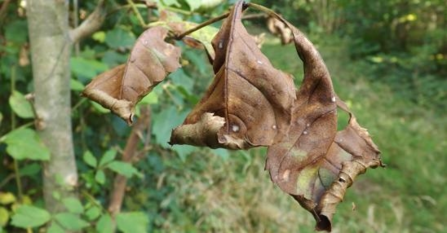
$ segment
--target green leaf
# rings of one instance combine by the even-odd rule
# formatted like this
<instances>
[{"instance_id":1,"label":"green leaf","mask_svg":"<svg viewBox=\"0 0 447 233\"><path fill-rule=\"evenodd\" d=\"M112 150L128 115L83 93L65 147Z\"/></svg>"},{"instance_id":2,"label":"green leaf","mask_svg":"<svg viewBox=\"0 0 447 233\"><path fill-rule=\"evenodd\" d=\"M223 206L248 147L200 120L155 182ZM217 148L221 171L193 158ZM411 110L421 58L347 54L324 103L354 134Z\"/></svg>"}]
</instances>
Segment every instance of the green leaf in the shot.
<instances>
[{"instance_id":1,"label":"green leaf","mask_svg":"<svg viewBox=\"0 0 447 233\"><path fill-rule=\"evenodd\" d=\"M154 116L153 132L157 132L155 135L155 142L162 146L164 148L172 148L168 143L171 135L172 129L181 124L184 120L186 116L187 112L183 112L179 113L175 106L170 106L165 108L158 114Z\"/></svg>"},{"instance_id":2,"label":"green leaf","mask_svg":"<svg viewBox=\"0 0 447 233\"><path fill-rule=\"evenodd\" d=\"M105 64L96 60L92 59L88 59L81 57L72 57L70 60L70 67L72 72L76 75L82 77L91 79L98 75L100 73L105 71L109 69L109 67Z\"/></svg>"},{"instance_id":3,"label":"green leaf","mask_svg":"<svg viewBox=\"0 0 447 233\"><path fill-rule=\"evenodd\" d=\"M4 29L4 35L6 39L6 41L15 43L20 44L24 43L27 41L28 33L28 29L26 20L14 20L7 24L6 25Z\"/></svg>"},{"instance_id":4,"label":"green leaf","mask_svg":"<svg viewBox=\"0 0 447 233\"><path fill-rule=\"evenodd\" d=\"M10 107L11 107L15 114L22 118L32 118L35 116L34 115L31 104L26 99L24 95L17 91L14 91L10 97L9 100Z\"/></svg>"},{"instance_id":5,"label":"green leaf","mask_svg":"<svg viewBox=\"0 0 447 233\"><path fill-rule=\"evenodd\" d=\"M144 213L140 212L130 212L128 213L119 213L116 217L117 228L123 232L126 233L139 233L148 232L147 226L149 222L147 217Z\"/></svg>"},{"instance_id":6,"label":"green leaf","mask_svg":"<svg viewBox=\"0 0 447 233\"><path fill-rule=\"evenodd\" d=\"M90 166L94 168L96 168L97 164L97 160L90 151L86 151L83 155L83 161Z\"/></svg>"},{"instance_id":7,"label":"green leaf","mask_svg":"<svg viewBox=\"0 0 447 233\"><path fill-rule=\"evenodd\" d=\"M112 30L107 32L106 34L105 43L110 47L114 49L123 48L132 48L136 40L135 36L131 31L118 27L117 27Z\"/></svg>"},{"instance_id":8,"label":"green leaf","mask_svg":"<svg viewBox=\"0 0 447 233\"><path fill-rule=\"evenodd\" d=\"M102 62L106 64L110 67L114 67L119 65L123 63L126 63L128 58L127 55L122 54L112 50L113 51L108 50L110 51L105 52L101 60Z\"/></svg>"},{"instance_id":9,"label":"green leaf","mask_svg":"<svg viewBox=\"0 0 447 233\"><path fill-rule=\"evenodd\" d=\"M179 0L163 0L163 5L168 6L172 6L181 7L181 4L177 1Z\"/></svg>"},{"instance_id":10,"label":"green leaf","mask_svg":"<svg viewBox=\"0 0 447 233\"><path fill-rule=\"evenodd\" d=\"M42 171L41 170L42 165L39 163L29 163L31 164L27 164L20 168L20 175L23 176L31 176L29 177L35 176L38 172Z\"/></svg>"},{"instance_id":11,"label":"green leaf","mask_svg":"<svg viewBox=\"0 0 447 233\"><path fill-rule=\"evenodd\" d=\"M9 213L7 209L3 207L0 207L0 227L2 227L6 226L7 222L9 221L9 217L10 217Z\"/></svg>"},{"instance_id":12,"label":"green leaf","mask_svg":"<svg viewBox=\"0 0 447 233\"><path fill-rule=\"evenodd\" d=\"M0 140L7 144L7 152L14 158L20 160L24 159L41 160L47 160L50 158L50 154L47 148L40 141L36 132L30 129L26 128L22 128L10 132L2 138Z\"/></svg>"},{"instance_id":13,"label":"green leaf","mask_svg":"<svg viewBox=\"0 0 447 233\"><path fill-rule=\"evenodd\" d=\"M69 212L77 214L80 214L84 212L84 208L82 204L77 198L69 197L70 198L66 198L62 199L62 202L66 208L67 208Z\"/></svg>"},{"instance_id":14,"label":"green leaf","mask_svg":"<svg viewBox=\"0 0 447 233\"><path fill-rule=\"evenodd\" d=\"M176 145L172 147L173 152L174 151L177 152L177 153L180 158L182 162L186 162L186 160L187 156L197 150L197 147L192 146L188 145Z\"/></svg>"},{"instance_id":15,"label":"green leaf","mask_svg":"<svg viewBox=\"0 0 447 233\"><path fill-rule=\"evenodd\" d=\"M109 164L106 166L110 169L128 178L132 177L132 175L138 175L139 173L137 169L135 168L129 163L118 161L114 161Z\"/></svg>"},{"instance_id":16,"label":"green leaf","mask_svg":"<svg viewBox=\"0 0 447 233\"><path fill-rule=\"evenodd\" d=\"M13 193L9 192L0 192L0 204L5 205L7 205L15 202L16 200L16 198Z\"/></svg>"},{"instance_id":17,"label":"green leaf","mask_svg":"<svg viewBox=\"0 0 447 233\"><path fill-rule=\"evenodd\" d=\"M87 210L85 214L89 221L90 219L90 221L94 220L99 217L101 213L101 209L96 206L93 206Z\"/></svg>"},{"instance_id":18,"label":"green leaf","mask_svg":"<svg viewBox=\"0 0 447 233\"><path fill-rule=\"evenodd\" d=\"M98 222L97 221L96 228L97 232L102 233L112 233L114 232L112 219L111 218L109 214L106 214L102 215Z\"/></svg>"},{"instance_id":19,"label":"green leaf","mask_svg":"<svg viewBox=\"0 0 447 233\"><path fill-rule=\"evenodd\" d=\"M92 36L93 39L101 43L105 43L104 42L106 38L106 33L103 31L99 31L95 33Z\"/></svg>"},{"instance_id":20,"label":"green leaf","mask_svg":"<svg viewBox=\"0 0 447 233\"><path fill-rule=\"evenodd\" d=\"M140 104L154 104L158 103L158 97L156 93L152 92L150 93L143 98L139 103Z\"/></svg>"},{"instance_id":21,"label":"green leaf","mask_svg":"<svg viewBox=\"0 0 447 233\"><path fill-rule=\"evenodd\" d=\"M81 219L78 215L71 213L60 213L54 216L54 217L57 221L63 227L68 230L76 231L86 227L89 226L89 223Z\"/></svg>"},{"instance_id":22,"label":"green leaf","mask_svg":"<svg viewBox=\"0 0 447 233\"><path fill-rule=\"evenodd\" d=\"M66 231L58 224L56 222L52 222L52 223L47 232L48 233L65 233Z\"/></svg>"},{"instance_id":23,"label":"green leaf","mask_svg":"<svg viewBox=\"0 0 447 233\"><path fill-rule=\"evenodd\" d=\"M76 91L83 91L85 87L81 82L75 79L70 79L70 86L71 90Z\"/></svg>"},{"instance_id":24,"label":"green leaf","mask_svg":"<svg viewBox=\"0 0 447 233\"><path fill-rule=\"evenodd\" d=\"M200 7L202 3L202 1L200 0L185 0L189 6L190 7L190 11L193 11L199 8L200 8Z\"/></svg>"},{"instance_id":25,"label":"green leaf","mask_svg":"<svg viewBox=\"0 0 447 233\"><path fill-rule=\"evenodd\" d=\"M50 214L45 210L37 207L26 205L22 205L17 208L17 209L15 213L12 217L12 221L11 225L22 228L32 228L40 226L44 224L50 220L51 218Z\"/></svg>"},{"instance_id":26,"label":"green leaf","mask_svg":"<svg viewBox=\"0 0 447 233\"><path fill-rule=\"evenodd\" d=\"M111 149L111 150L106 151L102 158L101 159L99 165L100 167L114 160L116 156L116 150Z\"/></svg>"},{"instance_id":27,"label":"green leaf","mask_svg":"<svg viewBox=\"0 0 447 233\"><path fill-rule=\"evenodd\" d=\"M103 107L99 104L95 102L91 101L89 101L90 103L93 107L93 109L100 113L108 113L111 111Z\"/></svg>"},{"instance_id":28,"label":"green leaf","mask_svg":"<svg viewBox=\"0 0 447 233\"><path fill-rule=\"evenodd\" d=\"M95 179L99 184L103 185L105 183L106 177L103 170L98 170L95 175Z\"/></svg>"}]
</instances>

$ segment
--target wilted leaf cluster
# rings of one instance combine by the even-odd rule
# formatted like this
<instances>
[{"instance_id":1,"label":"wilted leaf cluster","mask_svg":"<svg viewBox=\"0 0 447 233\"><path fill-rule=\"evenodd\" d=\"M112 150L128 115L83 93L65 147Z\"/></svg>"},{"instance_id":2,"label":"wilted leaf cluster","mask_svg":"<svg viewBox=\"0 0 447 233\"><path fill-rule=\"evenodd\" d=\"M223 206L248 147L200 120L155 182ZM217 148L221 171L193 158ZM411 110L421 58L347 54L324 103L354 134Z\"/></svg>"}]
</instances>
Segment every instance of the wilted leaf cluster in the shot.
<instances>
[{"instance_id":1,"label":"wilted leaf cluster","mask_svg":"<svg viewBox=\"0 0 447 233\"><path fill-rule=\"evenodd\" d=\"M187 144L214 148L245 149L261 146L268 147L265 169L269 171L272 181L296 200L313 215L317 222L317 230L331 230L331 220L337 204L342 201L346 189L353 183L356 176L364 172L368 168L382 165L379 150L348 108L337 96L333 88L329 72L314 45L296 28L274 12L260 6L239 1L233 8L221 28L211 41L213 50L209 54L214 73L213 81L200 101L188 115L182 125L174 129L171 136L170 144ZM148 93L171 72L179 68L180 49L164 41L169 28L178 34L180 28L184 28L185 24L170 22L168 27L156 26L144 32L137 41L126 64L121 65L100 75L89 84L83 94L110 109L129 123L132 123L133 109L138 101ZM298 55L304 66L304 79L299 89L295 88L292 76L274 68L267 57L262 54L254 39L246 30L241 21L244 9L250 5L265 12L290 33ZM337 132L337 107L350 114L349 124L344 130ZM208 48L205 42L198 40Z\"/></svg>"}]
</instances>

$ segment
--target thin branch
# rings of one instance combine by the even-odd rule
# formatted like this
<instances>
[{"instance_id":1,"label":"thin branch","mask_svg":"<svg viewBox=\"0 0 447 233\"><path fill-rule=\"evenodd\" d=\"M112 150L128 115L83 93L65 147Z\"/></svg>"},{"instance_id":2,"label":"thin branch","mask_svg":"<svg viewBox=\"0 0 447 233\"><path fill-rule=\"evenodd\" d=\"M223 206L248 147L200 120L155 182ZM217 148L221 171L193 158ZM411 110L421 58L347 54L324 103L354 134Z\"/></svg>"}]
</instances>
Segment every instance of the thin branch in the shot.
<instances>
[{"instance_id":1,"label":"thin branch","mask_svg":"<svg viewBox=\"0 0 447 233\"><path fill-rule=\"evenodd\" d=\"M198 30L199 30L204 27L219 21L229 16L229 12L214 18L213 18L202 23L193 28L190 29L184 32L179 35L175 35L177 36L175 38L179 40L188 35Z\"/></svg>"},{"instance_id":2,"label":"thin branch","mask_svg":"<svg viewBox=\"0 0 447 233\"><path fill-rule=\"evenodd\" d=\"M77 27L71 30L70 29L69 35L72 42L75 43L81 40L81 39L90 35L99 29L104 21L105 20L106 12L105 8L106 2L105 0L99 0L98 4L94 11Z\"/></svg>"},{"instance_id":3,"label":"thin branch","mask_svg":"<svg viewBox=\"0 0 447 233\"><path fill-rule=\"evenodd\" d=\"M127 0L128 4L130 5L138 20L143 28L146 27L146 24L139 11L135 5L135 3L131 0Z\"/></svg>"},{"instance_id":4,"label":"thin branch","mask_svg":"<svg viewBox=\"0 0 447 233\"><path fill-rule=\"evenodd\" d=\"M0 25L4 24L3 23L3 18L5 17L9 3L10 3L10 0L5 0L1 6L0 9Z\"/></svg>"},{"instance_id":5,"label":"thin branch","mask_svg":"<svg viewBox=\"0 0 447 233\"><path fill-rule=\"evenodd\" d=\"M124 162L133 163L133 158L136 154L138 145L141 140L140 136L144 131L150 132L150 126L151 116L150 105L141 108L141 115L138 121L133 125L131 133L126 144L123 155L122 160ZM112 192L108 209L112 216L114 216L120 212L126 188L127 178L123 176L118 174L115 178L114 183L113 192ZM150 133L145 136L150 138Z\"/></svg>"}]
</instances>

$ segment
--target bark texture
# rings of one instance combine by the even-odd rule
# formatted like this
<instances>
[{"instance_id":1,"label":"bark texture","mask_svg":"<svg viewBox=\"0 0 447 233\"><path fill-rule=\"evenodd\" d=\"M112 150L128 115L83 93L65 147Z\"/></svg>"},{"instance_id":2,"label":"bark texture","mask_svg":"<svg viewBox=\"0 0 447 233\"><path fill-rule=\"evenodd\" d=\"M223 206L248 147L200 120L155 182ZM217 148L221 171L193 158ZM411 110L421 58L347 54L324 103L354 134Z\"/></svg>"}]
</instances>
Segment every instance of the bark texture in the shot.
<instances>
[{"instance_id":1,"label":"bark texture","mask_svg":"<svg viewBox=\"0 0 447 233\"><path fill-rule=\"evenodd\" d=\"M75 196L75 189L78 179L73 148L71 118L70 95L70 74L69 63L71 43L69 37L68 12L68 1L62 0L34 0L26 2L29 4L27 8L28 22L32 59L35 99L35 107L37 116L36 125L41 138L51 152L51 158L44 166L44 193L46 208L53 213L63 210L62 204L53 197L53 192L58 192L61 197Z\"/></svg>"}]
</instances>

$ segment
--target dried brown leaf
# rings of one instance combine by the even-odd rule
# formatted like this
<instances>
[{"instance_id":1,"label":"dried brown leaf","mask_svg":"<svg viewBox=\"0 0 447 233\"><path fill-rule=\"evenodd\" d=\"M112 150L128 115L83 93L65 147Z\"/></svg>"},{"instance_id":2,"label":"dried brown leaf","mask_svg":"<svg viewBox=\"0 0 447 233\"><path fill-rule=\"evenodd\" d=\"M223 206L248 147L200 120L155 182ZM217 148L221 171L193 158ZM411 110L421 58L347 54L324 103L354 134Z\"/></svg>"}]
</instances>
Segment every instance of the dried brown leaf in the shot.
<instances>
[{"instance_id":1,"label":"dried brown leaf","mask_svg":"<svg viewBox=\"0 0 447 233\"><path fill-rule=\"evenodd\" d=\"M289 133L268 149L266 167L269 171L272 180L285 192L291 195L306 209L312 213L317 222L316 229L331 231L331 220L337 204L342 201L347 188L353 183L356 176L365 172L367 168L382 165L380 158L380 152L372 141L367 131L359 126L355 118L344 103L336 97L331 81L330 75L323 61L315 47L301 32L279 16L274 15L291 29L296 49L304 65L304 80L298 92ZM342 131L336 133L337 123L337 104L351 116L348 126Z\"/></svg>"},{"instance_id":2,"label":"dried brown leaf","mask_svg":"<svg viewBox=\"0 0 447 233\"><path fill-rule=\"evenodd\" d=\"M125 120L128 124L132 123L133 110L136 104L170 73L179 68L180 49L164 41L168 31L165 27L154 27L145 31L138 39L134 47L126 64L123 64L101 74L94 78L87 86L83 92L83 95L99 103L104 107L109 109L116 114Z\"/></svg>"},{"instance_id":3,"label":"dried brown leaf","mask_svg":"<svg viewBox=\"0 0 447 233\"><path fill-rule=\"evenodd\" d=\"M242 1L235 5L229 16L224 22L220 30L212 42L216 54L213 64L213 69L216 75L206 94L187 117L182 125L174 129L171 138L171 144L182 144L205 145L213 148L220 147L235 149L243 149L258 146L271 145L278 134L285 134L290 123L291 110L295 99L295 89L291 76L275 69L267 58L262 54L253 38L248 33L241 22L241 18L244 5ZM203 141L197 139L203 137L198 134L189 136L191 140L185 140L182 134L184 127L193 127L199 123L204 115L211 113L224 119L224 125L218 131L216 136Z\"/></svg>"}]
</instances>

